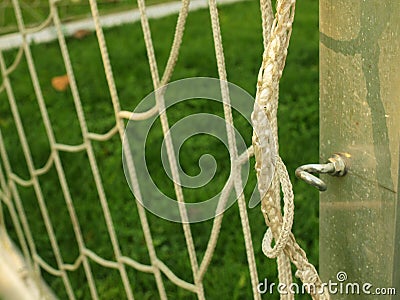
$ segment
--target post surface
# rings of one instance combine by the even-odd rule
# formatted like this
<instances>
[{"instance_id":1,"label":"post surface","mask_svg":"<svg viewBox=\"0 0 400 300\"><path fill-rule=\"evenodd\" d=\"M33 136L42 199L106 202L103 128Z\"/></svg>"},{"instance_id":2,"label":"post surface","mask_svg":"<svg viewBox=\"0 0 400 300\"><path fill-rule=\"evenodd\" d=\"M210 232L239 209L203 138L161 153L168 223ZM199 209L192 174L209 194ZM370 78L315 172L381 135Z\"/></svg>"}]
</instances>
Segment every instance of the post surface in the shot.
<instances>
[{"instance_id":1,"label":"post surface","mask_svg":"<svg viewBox=\"0 0 400 300\"><path fill-rule=\"evenodd\" d=\"M320 195L320 271L323 282L331 281L341 283L335 276L340 272L345 272L348 278L342 281L344 287L348 283L371 283L370 293L375 293L375 288L396 288L398 296L382 296L377 299L400 299L399 255L400 231L399 163L400 129L400 0L320 0L320 158L323 163L333 152L345 152L351 155L349 173L341 179L322 175L323 180L327 182L328 190ZM332 299L365 299L366 295L361 290L359 296L345 292L332 295Z\"/></svg>"}]
</instances>

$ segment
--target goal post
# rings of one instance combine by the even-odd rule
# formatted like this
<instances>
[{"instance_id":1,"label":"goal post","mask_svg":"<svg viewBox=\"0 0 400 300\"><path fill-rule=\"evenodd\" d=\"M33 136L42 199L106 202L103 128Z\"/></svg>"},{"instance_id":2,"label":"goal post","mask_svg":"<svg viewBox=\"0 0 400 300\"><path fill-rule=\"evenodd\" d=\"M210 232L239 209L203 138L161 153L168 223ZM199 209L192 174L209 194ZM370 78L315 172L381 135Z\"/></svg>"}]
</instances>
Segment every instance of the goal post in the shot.
<instances>
[{"instance_id":1,"label":"goal post","mask_svg":"<svg viewBox=\"0 0 400 300\"><path fill-rule=\"evenodd\" d=\"M348 174L342 178L322 177L327 182L328 190L320 195L320 263L321 275L324 281L331 279L338 280L339 274L346 275L340 280L344 285L348 283L371 284L370 292L378 294L378 289L395 288L400 294L400 280L398 269L400 250L399 172L400 94L400 3L395 0L382 1L370 0L320 0L320 160L326 160L333 152L344 152L350 154ZM364 299L362 290L360 296L344 292L338 296L332 295L332 299ZM389 295L393 290L386 291L382 299L398 299L399 295Z\"/></svg>"},{"instance_id":2,"label":"goal post","mask_svg":"<svg viewBox=\"0 0 400 300\"><path fill-rule=\"evenodd\" d=\"M38 276L32 269L8 235L4 228L0 226L0 275L0 299L9 300L17 299L24 300L37 300L42 299L53 300L57 299L44 280Z\"/></svg>"}]
</instances>

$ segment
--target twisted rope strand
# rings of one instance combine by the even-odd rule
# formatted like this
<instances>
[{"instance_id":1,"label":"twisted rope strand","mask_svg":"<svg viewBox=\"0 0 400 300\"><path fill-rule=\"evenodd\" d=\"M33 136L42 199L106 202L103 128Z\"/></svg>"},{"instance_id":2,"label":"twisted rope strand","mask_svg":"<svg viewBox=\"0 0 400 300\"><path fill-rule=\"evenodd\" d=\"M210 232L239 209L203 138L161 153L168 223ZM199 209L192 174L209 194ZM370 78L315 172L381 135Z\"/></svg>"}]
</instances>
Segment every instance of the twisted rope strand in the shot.
<instances>
[{"instance_id":1,"label":"twisted rope strand","mask_svg":"<svg viewBox=\"0 0 400 300\"><path fill-rule=\"evenodd\" d=\"M279 280L287 285L291 280L292 275L290 270L289 259L297 268L296 275L303 283L307 287L314 285L315 289L308 288L307 292L311 294L313 299L330 299L327 289L322 289L322 283L314 266L308 261L305 253L296 242L291 230L293 222L294 197L291 183L285 166L278 154L275 158L271 150L275 148L279 154L277 118L277 112L279 96L279 82L285 64L295 11L295 0L278 0L277 5L277 11L271 27L271 6L268 0L260 0L264 40L264 50L262 62L258 77L256 99L252 119L254 130L253 143L256 159L256 169L258 181L258 186L262 199L262 210L268 227L262 242L262 250L267 257L274 258L278 257L278 264ZM272 164L276 168L271 185L267 186L268 179L271 174ZM284 195L284 214L281 213L281 198L280 193L281 187ZM293 295L282 295L280 299L293 299ZM266 125L266 119L270 122L271 130ZM275 246L271 247L272 239L276 239Z\"/></svg>"}]
</instances>

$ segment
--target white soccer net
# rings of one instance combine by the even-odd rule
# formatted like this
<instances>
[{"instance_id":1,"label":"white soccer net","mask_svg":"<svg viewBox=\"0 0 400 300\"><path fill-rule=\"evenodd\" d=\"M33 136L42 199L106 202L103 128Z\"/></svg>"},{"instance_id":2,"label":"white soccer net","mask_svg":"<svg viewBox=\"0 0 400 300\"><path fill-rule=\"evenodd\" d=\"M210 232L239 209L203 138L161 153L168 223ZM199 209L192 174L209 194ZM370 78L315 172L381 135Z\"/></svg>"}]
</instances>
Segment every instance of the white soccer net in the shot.
<instances>
[{"instance_id":1,"label":"white soccer net","mask_svg":"<svg viewBox=\"0 0 400 300\"><path fill-rule=\"evenodd\" d=\"M158 295L162 300L172 296L206 298L205 285L212 286L224 272L224 256L215 257L215 253L225 213L218 214L213 221L204 225L211 234L197 246L193 232L204 232L199 224L188 223L169 225L148 213L141 203L141 195L134 168L128 168L128 177L137 200L135 205L122 174L120 152L127 120L143 120L159 113L173 180L176 200L183 204L185 200L176 167L177 159L171 148L172 142L168 136L169 125L162 97L157 97L155 105L146 112L137 114L121 109L120 95L125 93L123 83L116 81L110 59L109 47L124 47L124 40L117 45L108 44L102 27L108 22L100 18L96 0L90 0L91 21L75 23L76 27L66 26L60 17L61 1L48 1L49 13L44 22L32 28L25 25L20 0L11 0L19 34L6 48L20 43L18 51L0 50L1 93L10 114L0 132L0 194L2 211L0 229L4 257L17 257L12 264L1 264L2 269L26 280L22 288L17 280L3 285L4 294L18 292L22 300L54 296L43 282L48 282L57 297L72 299L90 298L95 299L152 299ZM227 123L230 160L237 168L225 183L229 191L222 193L221 202L225 203L230 190L236 190L243 244L237 246L246 258L248 270L233 268L235 274L239 276L229 289L241 297L249 297L250 290L254 299L262 298L257 289L259 281L246 203L241 188L240 165L254 154L252 147L240 153L235 143L235 133L229 129L233 122L227 87L221 84L223 115ZM152 89L156 90L170 81L178 56L189 11L189 0L182 0L165 69L161 75L158 67L144 0L138 0L137 16L141 22L152 82ZM86 29L95 29L99 54L105 76L99 74L99 78L85 78L85 51L79 50L82 60L78 64L71 59L71 47L65 36L79 32L84 35ZM43 80L49 76L46 72L46 64L53 64L40 56L49 52L31 44L32 40L42 41L51 40L54 35L59 43L60 72L64 69L67 75L53 80L53 85L60 90L69 89L72 101L68 102L64 96L48 89ZM281 279L288 283L291 276L289 257L304 272L309 271L304 252L299 248L290 232L291 223L284 225L286 240L280 243L279 255ZM219 77L224 83L227 79L216 0L208 2ZM96 101L97 87L95 83L102 80L106 83L113 114L91 120L94 110L100 111L107 105ZM282 9L289 21L293 21L294 1L278 1L278 10ZM269 1L261 1L265 28L272 21ZM213 256L221 265L220 273L215 272L208 275ZM9 234L21 250L24 261L18 257L9 239ZM24 68L26 73L24 79L13 75L18 68ZM282 216L278 217L278 222L273 229L274 237L281 228ZM179 211L181 220L187 220L185 209ZM178 232L180 237L168 236L168 230ZM164 13L148 9L150 16ZM194 7L202 7L204 2L194 1ZM290 245L285 255L282 251L286 244ZM307 278L315 276L311 268ZM278 62L281 69L284 64L284 59ZM126 99L136 96L133 91ZM172 9L178 4L174 3L167 8ZM280 165L280 174L286 171ZM244 288L244 294L235 290ZM35 292L28 289L36 285ZM38 138L42 133L47 139ZM64 117L72 113L74 118ZM184 244L184 249L176 246Z\"/></svg>"}]
</instances>

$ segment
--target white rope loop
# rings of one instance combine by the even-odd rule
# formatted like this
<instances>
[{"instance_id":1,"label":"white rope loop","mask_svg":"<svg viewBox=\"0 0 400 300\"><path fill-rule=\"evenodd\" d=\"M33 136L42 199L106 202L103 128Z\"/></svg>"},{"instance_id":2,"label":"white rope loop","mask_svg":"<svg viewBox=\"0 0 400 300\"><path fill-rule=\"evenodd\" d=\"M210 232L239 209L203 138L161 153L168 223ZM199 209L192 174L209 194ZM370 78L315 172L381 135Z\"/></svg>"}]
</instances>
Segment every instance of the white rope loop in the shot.
<instances>
[{"instance_id":1,"label":"white rope loop","mask_svg":"<svg viewBox=\"0 0 400 300\"><path fill-rule=\"evenodd\" d=\"M290 235L291 229L293 223L294 211L294 197L291 184L287 170L281 158L277 156L276 170L278 174L284 196L284 209L283 222L275 246L271 247L273 237L272 233L271 228L268 228L264 236L262 243L262 250L265 255L270 258L275 258L281 254L288 241Z\"/></svg>"},{"instance_id":2,"label":"white rope loop","mask_svg":"<svg viewBox=\"0 0 400 300\"><path fill-rule=\"evenodd\" d=\"M253 143L256 160L256 169L259 189L262 199L262 209L266 223L268 227L262 242L262 250L267 257L274 258L278 257L278 269L280 282L289 287L292 280L292 275L290 269L290 260L297 268L296 276L306 284L315 284L316 288L320 288L319 292L308 290L314 300L330 299L327 289L321 290L322 283L315 268L308 261L305 253L296 242L291 230L293 222L294 198L292 186L285 166L280 157L276 160L274 177L271 186L266 186L268 170L274 162L271 156L271 147L274 145L277 152L279 148L278 137L277 113L279 98L279 83L285 63L295 12L295 0L278 0L275 18L272 17L271 0L260 0L264 41L264 48L263 59L258 76L256 100L252 117L254 130ZM261 125L264 116L258 111L261 106L270 124L272 133L272 139L265 131L265 126ZM281 213L281 198L280 193L281 187L284 195L284 214ZM281 299L294 299L293 293L285 295L281 294ZM273 248L271 245L273 238L276 242Z\"/></svg>"}]
</instances>

